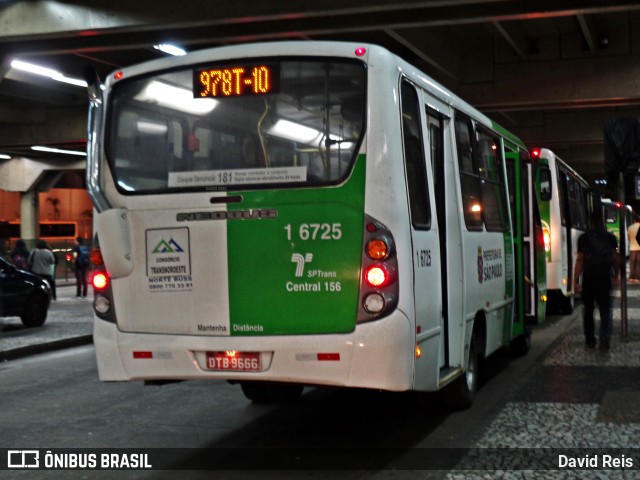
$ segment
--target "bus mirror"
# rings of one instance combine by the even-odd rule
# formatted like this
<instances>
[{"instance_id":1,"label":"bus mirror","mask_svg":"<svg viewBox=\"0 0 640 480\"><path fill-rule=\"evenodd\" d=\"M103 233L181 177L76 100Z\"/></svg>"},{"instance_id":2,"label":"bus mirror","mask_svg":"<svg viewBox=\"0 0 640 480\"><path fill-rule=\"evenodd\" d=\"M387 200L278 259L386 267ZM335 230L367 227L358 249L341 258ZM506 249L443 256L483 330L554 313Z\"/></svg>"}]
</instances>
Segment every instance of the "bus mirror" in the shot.
<instances>
[{"instance_id":1,"label":"bus mirror","mask_svg":"<svg viewBox=\"0 0 640 480\"><path fill-rule=\"evenodd\" d=\"M84 76L87 83L88 93L90 102L100 102L102 95L102 83L96 70L93 66L87 66L84 70Z\"/></svg>"}]
</instances>

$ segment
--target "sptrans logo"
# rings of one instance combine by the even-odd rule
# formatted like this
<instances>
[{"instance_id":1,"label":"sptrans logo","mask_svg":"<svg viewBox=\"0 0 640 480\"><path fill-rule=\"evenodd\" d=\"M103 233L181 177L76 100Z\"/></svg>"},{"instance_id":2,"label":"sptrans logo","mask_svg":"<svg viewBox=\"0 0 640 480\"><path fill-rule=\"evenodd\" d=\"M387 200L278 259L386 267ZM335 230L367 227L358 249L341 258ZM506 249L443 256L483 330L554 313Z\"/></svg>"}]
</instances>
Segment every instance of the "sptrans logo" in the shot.
<instances>
[{"instance_id":1,"label":"sptrans logo","mask_svg":"<svg viewBox=\"0 0 640 480\"><path fill-rule=\"evenodd\" d=\"M306 263L310 263L313 259L313 253L307 253L303 256L302 254L298 253L293 253L290 261L296 264L295 277L302 277L304 274L304 268Z\"/></svg>"}]
</instances>

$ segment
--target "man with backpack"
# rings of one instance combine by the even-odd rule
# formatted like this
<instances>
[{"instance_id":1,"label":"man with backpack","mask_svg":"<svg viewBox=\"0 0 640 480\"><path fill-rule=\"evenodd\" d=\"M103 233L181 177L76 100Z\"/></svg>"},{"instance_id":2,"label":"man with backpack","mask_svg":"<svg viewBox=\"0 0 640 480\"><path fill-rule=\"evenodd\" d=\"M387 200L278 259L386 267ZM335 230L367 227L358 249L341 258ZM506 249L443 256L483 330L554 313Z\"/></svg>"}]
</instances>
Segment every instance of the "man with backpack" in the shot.
<instances>
[{"instance_id":1,"label":"man with backpack","mask_svg":"<svg viewBox=\"0 0 640 480\"><path fill-rule=\"evenodd\" d=\"M23 270L28 271L29 267L27 259L30 257L30 253L26 246L26 242L22 239L18 239L14 249L11 253L11 258L13 263L16 268Z\"/></svg>"},{"instance_id":2,"label":"man with backpack","mask_svg":"<svg viewBox=\"0 0 640 480\"><path fill-rule=\"evenodd\" d=\"M614 235L606 230L601 214L593 212L590 218L590 229L578 238L578 253L574 271L574 285L577 293L581 292L584 309L583 323L587 348L595 348L596 344L594 316L595 303L597 303L600 315L600 349L608 352L610 339L612 332L611 307L611 291L613 279L617 278L620 264L620 260L617 250L617 241ZM583 280L580 285L580 276Z\"/></svg>"},{"instance_id":3,"label":"man with backpack","mask_svg":"<svg viewBox=\"0 0 640 480\"><path fill-rule=\"evenodd\" d=\"M75 246L73 249L73 253L75 268L77 298L86 298L88 285L87 284L87 273L89 268L90 262L89 250L84 244L84 239L81 237L77 237Z\"/></svg>"}]
</instances>

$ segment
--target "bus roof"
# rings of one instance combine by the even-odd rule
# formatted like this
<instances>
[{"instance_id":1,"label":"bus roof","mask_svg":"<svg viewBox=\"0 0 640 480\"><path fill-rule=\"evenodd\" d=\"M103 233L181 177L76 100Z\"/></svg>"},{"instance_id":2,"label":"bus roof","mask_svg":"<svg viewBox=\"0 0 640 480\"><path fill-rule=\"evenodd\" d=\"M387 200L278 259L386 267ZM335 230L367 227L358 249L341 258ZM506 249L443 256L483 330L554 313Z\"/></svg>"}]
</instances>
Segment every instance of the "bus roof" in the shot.
<instances>
[{"instance_id":1,"label":"bus roof","mask_svg":"<svg viewBox=\"0 0 640 480\"><path fill-rule=\"evenodd\" d=\"M535 150L539 150L539 158L545 158L549 160L552 160L560 165L569 172L575 177L579 179L584 185L588 185L588 183L578 172L565 162L559 157L551 150L547 148L536 148Z\"/></svg>"},{"instance_id":2,"label":"bus roof","mask_svg":"<svg viewBox=\"0 0 640 480\"><path fill-rule=\"evenodd\" d=\"M514 146L519 147L527 151L527 149L523 141L518 137L500 125L492 121L494 130L503 136L507 140L514 144Z\"/></svg>"},{"instance_id":3,"label":"bus roof","mask_svg":"<svg viewBox=\"0 0 640 480\"><path fill-rule=\"evenodd\" d=\"M385 48L375 44L354 42L303 40L278 41L240 44L236 45L217 47L190 52L182 56L157 59L131 66L112 72L106 80L107 86L117 79L121 79L149 72L173 68L210 61L213 54L220 60L251 56L259 57L264 56L298 56L303 55L326 56L340 56L366 59L372 55L388 55L393 57L404 73L421 83L430 87L429 91L439 100L457 109L496 131L517 146L527 149L521 140L517 137L445 87L437 82L413 65Z\"/></svg>"}]
</instances>

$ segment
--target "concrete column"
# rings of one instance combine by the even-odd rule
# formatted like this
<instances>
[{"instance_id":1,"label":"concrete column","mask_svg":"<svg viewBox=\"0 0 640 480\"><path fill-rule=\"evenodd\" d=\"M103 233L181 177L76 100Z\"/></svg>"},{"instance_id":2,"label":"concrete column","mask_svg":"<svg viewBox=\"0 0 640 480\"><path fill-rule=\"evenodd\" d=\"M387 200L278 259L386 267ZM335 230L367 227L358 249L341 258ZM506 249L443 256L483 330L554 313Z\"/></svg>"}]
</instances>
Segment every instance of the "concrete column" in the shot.
<instances>
[{"instance_id":1,"label":"concrete column","mask_svg":"<svg viewBox=\"0 0 640 480\"><path fill-rule=\"evenodd\" d=\"M20 216L21 220L20 235L26 242L29 249L34 248L36 240L39 236L39 197L37 189L32 189L28 191L20 193Z\"/></svg>"}]
</instances>

